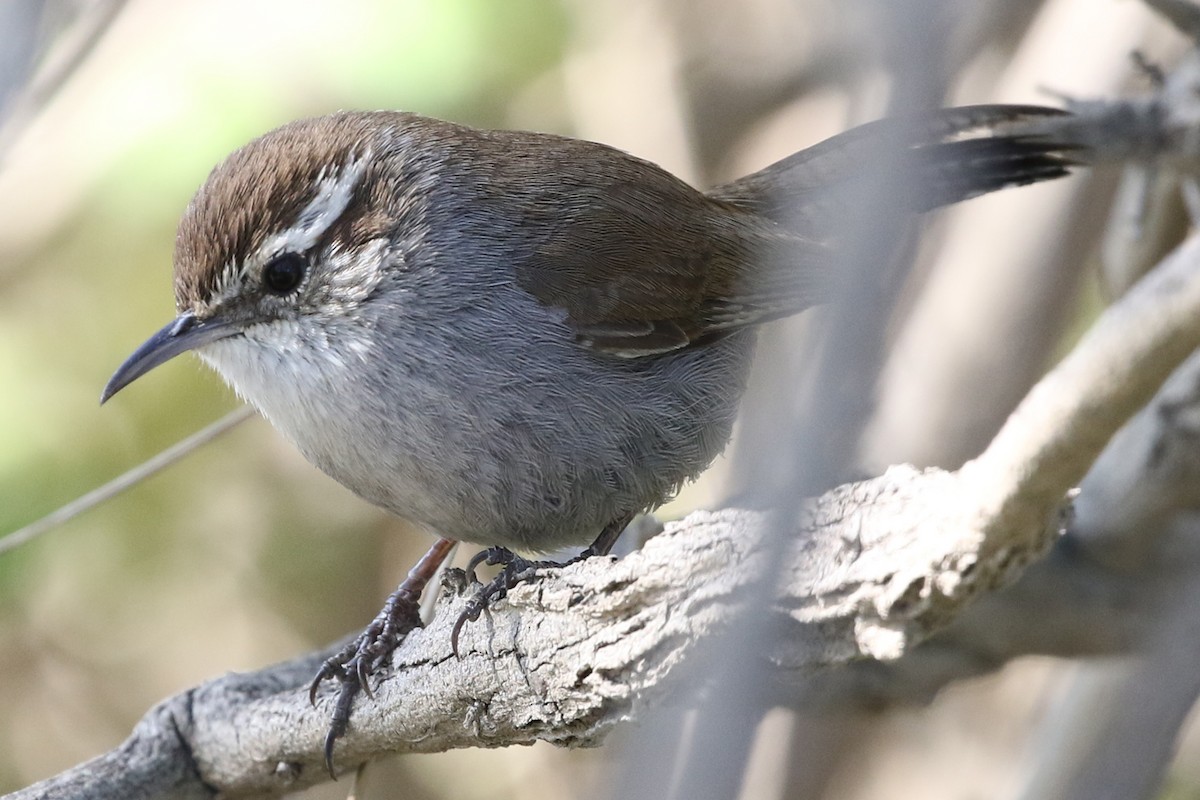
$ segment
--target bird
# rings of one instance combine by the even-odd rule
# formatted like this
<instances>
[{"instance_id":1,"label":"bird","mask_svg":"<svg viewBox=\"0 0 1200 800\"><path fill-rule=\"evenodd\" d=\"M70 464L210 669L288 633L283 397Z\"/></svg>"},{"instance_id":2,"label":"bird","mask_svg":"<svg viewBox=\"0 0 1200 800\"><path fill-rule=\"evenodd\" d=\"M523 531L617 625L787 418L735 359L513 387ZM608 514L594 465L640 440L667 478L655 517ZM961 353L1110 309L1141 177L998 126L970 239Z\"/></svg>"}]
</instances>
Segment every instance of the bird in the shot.
<instances>
[{"instance_id":1,"label":"bird","mask_svg":"<svg viewBox=\"0 0 1200 800\"><path fill-rule=\"evenodd\" d=\"M462 626L520 581L551 563L522 556L588 545L580 557L607 553L632 517L660 504L709 465L728 442L760 325L833 299L847 260L836 222L854 213L854 194L878 178L888 207L912 216L999 189L1062 177L1078 162L1078 147L1059 138L1017 130L1067 113L1039 106L979 105L882 120L851 129L741 178L702 192L652 163L603 144L544 133L479 129L399 111L348 111L292 122L252 140L215 167L182 214L174 250L175 317L119 366L102 393L102 402L157 365L192 350L320 469L364 499L433 532L439 538L360 636L324 663L310 687L310 699L327 678L340 683L324 748L331 775L335 742L346 732L355 698L408 632L420 625L418 597L457 541L485 546L469 565L500 564L501 574L477 593L453 629L454 649Z\"/></svg>"}]
</instances>

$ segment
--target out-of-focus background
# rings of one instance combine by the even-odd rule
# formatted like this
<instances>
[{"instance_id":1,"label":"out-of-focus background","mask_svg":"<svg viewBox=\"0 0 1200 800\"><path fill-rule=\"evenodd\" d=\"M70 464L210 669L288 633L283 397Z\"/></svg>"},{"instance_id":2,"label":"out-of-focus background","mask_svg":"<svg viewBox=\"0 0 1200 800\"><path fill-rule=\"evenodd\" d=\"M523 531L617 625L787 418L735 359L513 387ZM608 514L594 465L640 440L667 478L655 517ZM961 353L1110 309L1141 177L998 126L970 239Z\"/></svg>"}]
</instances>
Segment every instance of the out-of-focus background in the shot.
<instances>
[{"instance_id":1,"label":"out-of-focus background","mask_svg":"<svg viewBox=\"0 0 1200 800\"><path fill-rule=\"evenodd\" d=\"M906 103L1054 102L1057 95L1108 96L1145 84L1128 57L1133 48L1169 60L1184 44L1140 3L1090 0L586 0L172 0L129 0L74 74L0 143L0 533L19 528L146 458L238 405L218 379L189 357L160 368L101 409L97 395L117 363L173 314L170 269L175 220L210 168L237 145L290 119L346 108L400 108L479 126L531 128L604 141L654 161L701 186L741 174ZM251 669L316 648L363 625L429 542L427 535L377 511L317 472L257 418L117 499L0 558L0 789L15 789L107 750L159 699L225 671ZM925 322L899 331L882 404L864 443L862 462L958 465L978 449L1096 301L1088 265L1106 183L1083 178L977 201L931 222L923 292L911 312ZM1052 713L1084 666L1029 660L945 691L931 706L812 723L778 712L764 722L744 797L807 796L787 765L810 745L828 753L823 797L1008 798L1026 791L1037 752L1053 739ZM370 768L362 797L569 798L596 792L608 753L539 747L401 758ZM53 56L103 3L6 0L7 30L34 14L36 36L0 34L0 67L21 70L23 51ZM1185 739L1167 797L1200 797L1195 734ZM716 502L729 475L727 461L664 513ZM888 79L895 62L916 59L924 79L918 91ZM324 786L303 793L312 798L344 797L345 786ZM950 346L932 352L929 337Z\"/></svg>"}]
</instances>

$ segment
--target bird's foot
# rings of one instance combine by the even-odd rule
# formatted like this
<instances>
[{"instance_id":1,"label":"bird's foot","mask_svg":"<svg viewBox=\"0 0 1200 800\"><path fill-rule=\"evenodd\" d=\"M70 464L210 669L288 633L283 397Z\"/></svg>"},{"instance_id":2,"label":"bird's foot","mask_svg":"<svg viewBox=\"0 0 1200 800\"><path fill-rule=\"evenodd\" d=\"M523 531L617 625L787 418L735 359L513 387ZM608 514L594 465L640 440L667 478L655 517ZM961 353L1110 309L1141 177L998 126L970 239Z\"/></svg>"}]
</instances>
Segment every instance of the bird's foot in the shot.
<instances>
[{"instance_id":1,"label":"bird's foot","mask_svg":"<svg viewBox=\"0 0 1200 800\"><path fill-rule=\"evenodd\" d=\"M329 679L336 679L340 685L324 744L325 763L331 777L335 777L333 755L335 743L347 730L354 698L361 691L372 697L370 679L412 630L422 626L418 594L414 595L403 587L389 596L383 608L361 634L334 655L325 661L311 683L309 690L310 701L315 705L317 691L322 683Z\"/></svg>"},{"instance_id":2,"label":"bird's foot","mask_svg":"<svg viewBox=\"0 0 1200 800\"><path fill-rule=\"evenodd\" d=\"M459 656L458 640L461 630L467 623L478 619L491 603L504 597L512 588L533 578L539 570L564 566L587 557L591 551L587 551L565 562L526 559L505 548L493 547L482 551L474 556L469 563L466 570L472 581L480 586L456 621L451 634L452 651ZM475 569L482 564L502 567L498 574L486 584L481 584L475 574Z\"/></svg>"}]
</instances>

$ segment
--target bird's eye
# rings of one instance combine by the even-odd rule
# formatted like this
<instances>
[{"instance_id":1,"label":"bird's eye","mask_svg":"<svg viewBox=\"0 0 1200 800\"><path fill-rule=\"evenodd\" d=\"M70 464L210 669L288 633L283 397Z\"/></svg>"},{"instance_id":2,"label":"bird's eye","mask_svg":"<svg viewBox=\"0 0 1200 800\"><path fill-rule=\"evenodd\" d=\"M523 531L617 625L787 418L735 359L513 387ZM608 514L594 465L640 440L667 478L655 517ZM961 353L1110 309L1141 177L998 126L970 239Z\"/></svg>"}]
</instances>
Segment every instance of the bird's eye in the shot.
<instances>
[{"instance_id":1,"label":"bird's eye","mask_svg":"<svg viewBox=\"0 0 1200 800\"><path fill-rule=\"evenodd\" d=\"M262 276L262 283L267 292L277 296L284 296L295 290L300 284L304 277L306 266L306 259L301 255L294 252L284 252L274 257L264 265Z\"/></svg>"}]
</instances>

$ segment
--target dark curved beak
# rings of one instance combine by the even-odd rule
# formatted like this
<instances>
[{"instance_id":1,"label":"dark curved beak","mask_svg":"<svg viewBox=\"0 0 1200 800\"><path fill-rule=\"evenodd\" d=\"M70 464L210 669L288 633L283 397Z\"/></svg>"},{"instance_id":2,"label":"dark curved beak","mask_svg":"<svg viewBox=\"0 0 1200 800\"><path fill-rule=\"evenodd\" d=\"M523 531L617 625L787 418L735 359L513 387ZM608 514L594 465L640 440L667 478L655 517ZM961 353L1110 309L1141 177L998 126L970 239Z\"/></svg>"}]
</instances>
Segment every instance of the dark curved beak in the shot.
<instances>
[{"instance_id":1,"label":"dark curved beak","mask_svg":"<svg viewBox=\"0 0 1200 800\"><path fill-rule=\"evenodd\" d=\"M101 405L124 387L149 371L180 354L218 340L239 334L241 329L233 323L215 318L201 320L189 312L185 312L145 341L115 372L103 390L100 401Z\"/></svg>"}]
</instances>

